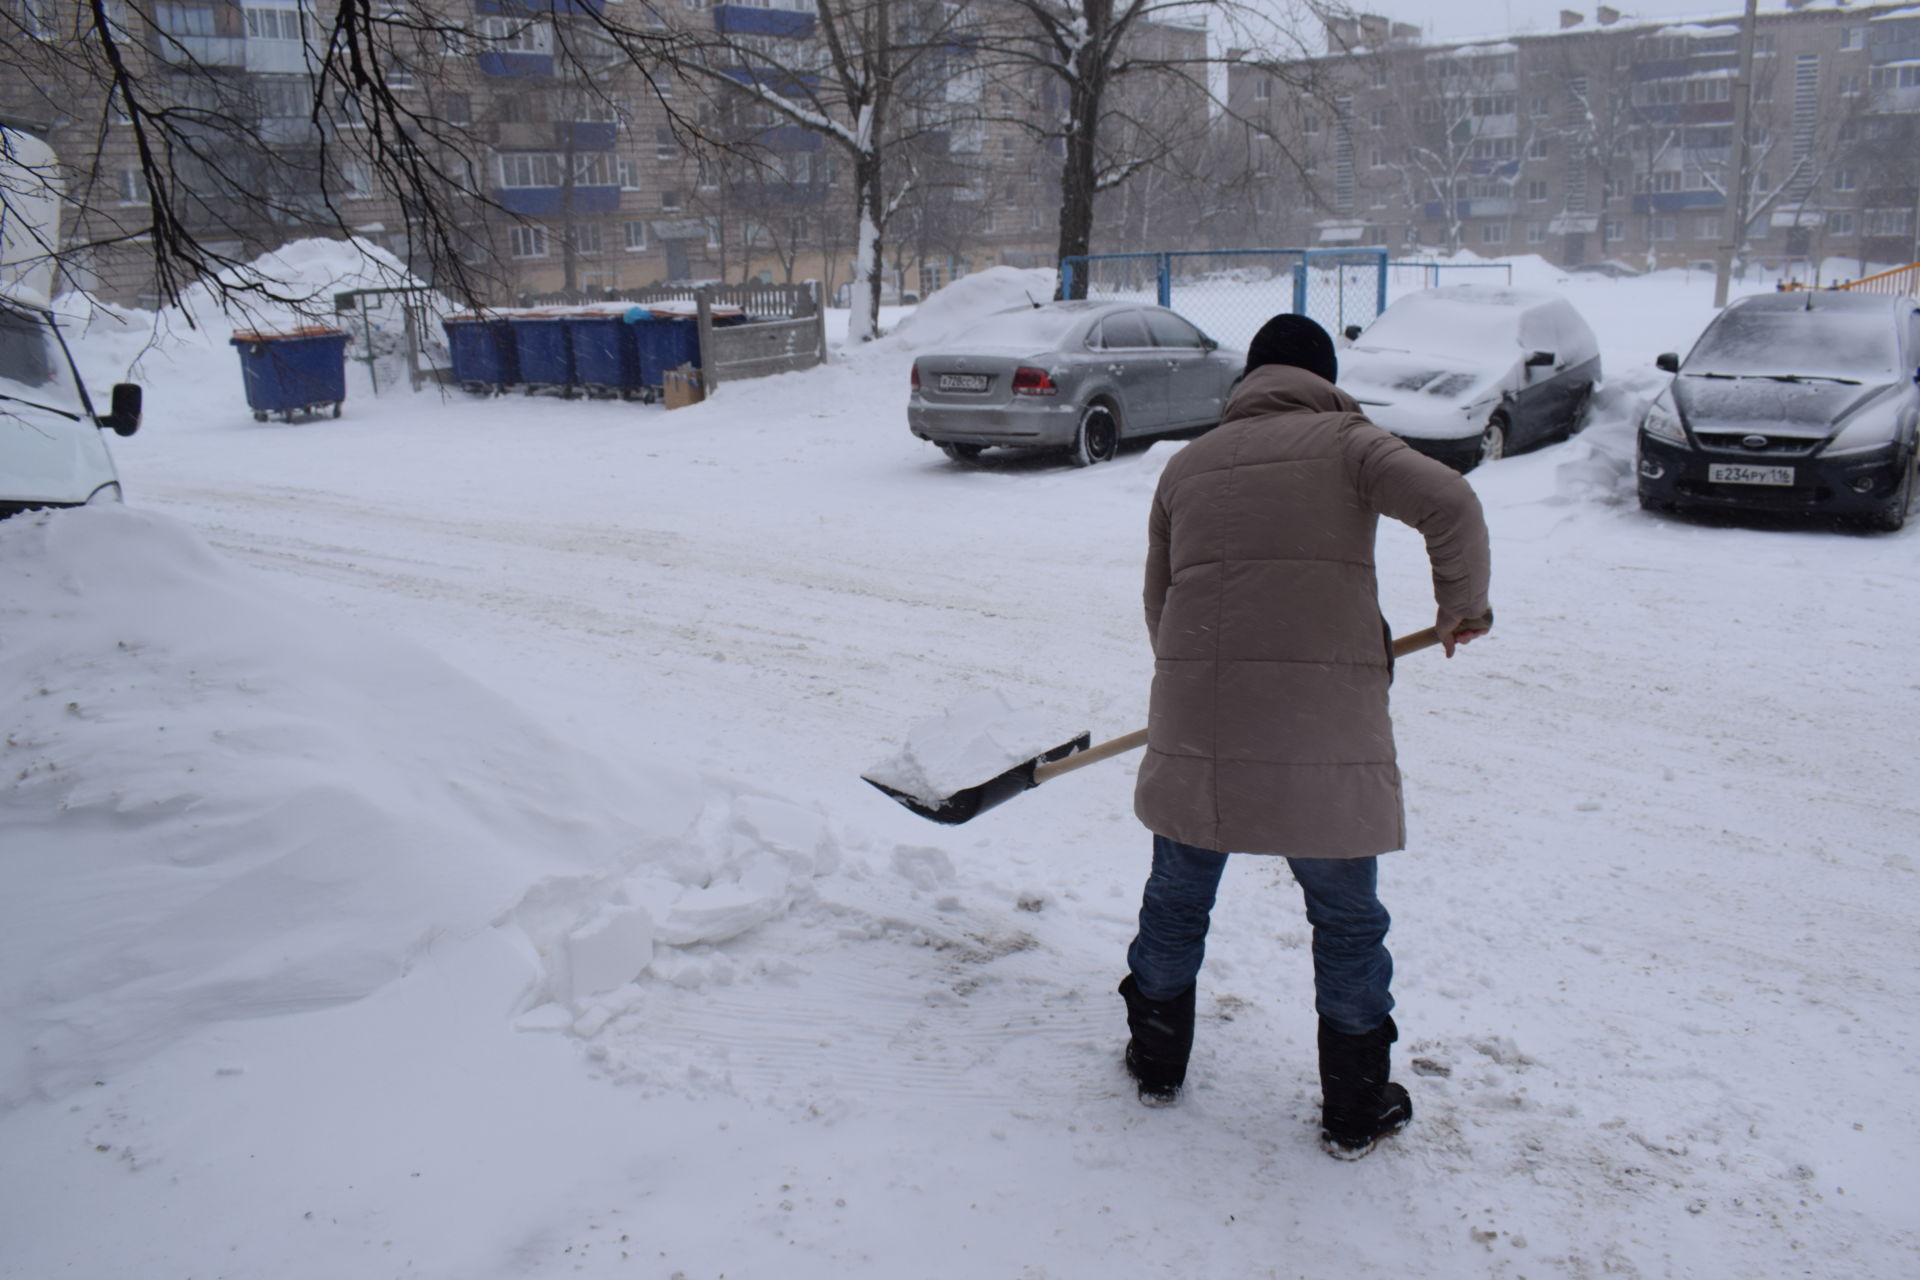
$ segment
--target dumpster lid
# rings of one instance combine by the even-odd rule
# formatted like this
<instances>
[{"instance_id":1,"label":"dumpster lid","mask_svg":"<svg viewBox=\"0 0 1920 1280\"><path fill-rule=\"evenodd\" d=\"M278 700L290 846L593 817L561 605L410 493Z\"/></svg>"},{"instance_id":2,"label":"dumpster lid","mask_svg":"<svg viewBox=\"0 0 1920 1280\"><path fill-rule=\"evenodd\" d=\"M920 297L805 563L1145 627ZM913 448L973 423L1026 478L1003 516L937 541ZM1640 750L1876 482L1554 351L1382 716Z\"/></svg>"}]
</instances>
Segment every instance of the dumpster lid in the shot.
<instances>
[{"instance_id":1,"label":"dumpster lid","mask_svg":"<svg viewBox=\"0 0 1920 1280\"><path fill-rule=\"evenodd\" d=\"M308 326L291 330L273 331L237 330L231 335L230 342L235 344L268 341L329 336L347 336L343 330L327 326Z\"/></svg>"}]
</instances>

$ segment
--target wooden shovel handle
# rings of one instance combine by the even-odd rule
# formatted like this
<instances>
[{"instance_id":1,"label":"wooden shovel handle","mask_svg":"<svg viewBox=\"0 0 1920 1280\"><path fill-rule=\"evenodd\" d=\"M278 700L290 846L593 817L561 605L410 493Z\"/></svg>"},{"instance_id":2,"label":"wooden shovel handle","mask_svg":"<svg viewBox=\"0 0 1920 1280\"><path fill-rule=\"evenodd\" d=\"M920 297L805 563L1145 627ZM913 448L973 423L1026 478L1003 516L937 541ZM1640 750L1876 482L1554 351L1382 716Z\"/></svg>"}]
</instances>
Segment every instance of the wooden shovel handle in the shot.
<instances>
[{"instance_id":1,"label":"wooden shovel handle","mask_svg":"<svg viewBox=\"0 0 1920 1280\"><path fill-rule=\"evenodd\" d=\"M1096 745L1055 762L1038 764L1034 769L1033 781L1036 786L1058 776L1121 754L1141 748L1147 742L1148 730L1144 728ZM1436 627L1430 627L1392 640L1392 652L1396 659L1441 644ZM1478 620L1490 627L1492 620L1488 619Z\"/></svg>"}]
</instances>

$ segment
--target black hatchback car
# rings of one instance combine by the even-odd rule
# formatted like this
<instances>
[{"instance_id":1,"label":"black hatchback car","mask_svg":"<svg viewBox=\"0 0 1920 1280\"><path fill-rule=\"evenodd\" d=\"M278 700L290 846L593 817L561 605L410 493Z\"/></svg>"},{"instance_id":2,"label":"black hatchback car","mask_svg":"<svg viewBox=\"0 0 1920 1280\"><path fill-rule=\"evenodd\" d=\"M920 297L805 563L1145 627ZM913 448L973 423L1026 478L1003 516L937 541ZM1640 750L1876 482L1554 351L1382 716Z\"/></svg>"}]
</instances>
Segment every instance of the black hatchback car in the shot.
<instances>
[{"instance_id":1,"label":"black hatchback car","mask_svg":"<svg viewBox=\"0 0 1920 1280\"><path fill-rule=\"evenodd\" d=\"M1673 353L1658 357L1659 367L1676 375L1650 406L1638 432L1638 494L1645 508L1743 510L1844 516L1895 531L1903 526L1917 498L1916 430L1920 420L1920 299L1834 291L1803 291L1750 296L1728 306L1706 329L1683 363Z\"/></svg>"}]
</instances>

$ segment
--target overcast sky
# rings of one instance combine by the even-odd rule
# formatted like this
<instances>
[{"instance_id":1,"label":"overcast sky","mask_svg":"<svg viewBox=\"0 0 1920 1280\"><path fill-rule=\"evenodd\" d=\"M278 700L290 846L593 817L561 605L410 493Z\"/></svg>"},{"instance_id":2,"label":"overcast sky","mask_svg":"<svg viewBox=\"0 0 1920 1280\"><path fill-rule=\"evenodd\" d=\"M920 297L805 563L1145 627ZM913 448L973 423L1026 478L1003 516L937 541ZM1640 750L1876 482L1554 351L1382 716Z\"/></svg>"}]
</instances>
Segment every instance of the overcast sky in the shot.
<instances>
[{"instance_id":1,"label":"overcast sky","mask_svg":"<svg viewBox=\"0 0 1920 1280\"><path fill-rule=\"evenodd\" d=\"M1559 29L1559 13L1563 8L1583 13L1591 24L1598 4L1591 0L1452 0L1443 4L1428 0L1364 0L1353 7L1422 26L1429 39L1444 40L1509 33L1550 32ZM1705 0L1614 0L1612 7L1623 13L1623 19L1658 19L1739 14L1745 0ZM1761 8L1767 10L1781 8L1780 0L1762 0Z\"/></svg>"}]
</instances>

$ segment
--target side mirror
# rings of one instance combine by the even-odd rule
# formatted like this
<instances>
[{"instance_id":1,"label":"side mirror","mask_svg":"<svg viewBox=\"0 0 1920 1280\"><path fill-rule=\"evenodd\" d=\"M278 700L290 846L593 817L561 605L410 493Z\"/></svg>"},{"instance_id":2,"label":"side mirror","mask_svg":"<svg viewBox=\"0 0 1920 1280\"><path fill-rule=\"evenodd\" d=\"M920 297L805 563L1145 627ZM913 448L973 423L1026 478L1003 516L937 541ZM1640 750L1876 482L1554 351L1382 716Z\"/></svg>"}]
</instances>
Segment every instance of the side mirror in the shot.
<instances>
[{"instance_id":1,"label":"side mirror","mask_svg":"<svg viewBox=\"0 0 1920 1280\"><path fill-rule=\"evenodd\" d=\"M1356 340L1362 333L1362 326L1355 324L1349 324L1343 331L1343 336L1350 342Z\"/></svg>"},{"instance_id":2,"label":"side mirror","mask_svg":"<svg viewBox=\"0 0 1920 1280\"><path fill-rule=\"evenodd\" d=\"M1658 355L1655 362L1658 369L1665 372L1678 374L1679 368L1679 358L1677 353L1668 352Z\"/></svg>"},{"instance_id":3,"label":"side mirror","mask_svg":"<svg viewBox=\"0 0 1920 1280\"><path fill-rule=\"evenodd\" d=\"M1210 337L1202 335L1201 340L1201 346L1203 350L1212 351L1219 349L1219 343Z\"/></svg>"},{"instance_id":4,"label":"side mirror","mask_svg":"<svg viewBox=\"0 0 1920 1280\"><path fill-rule=\"evenodd\" d=\"M1556 361L1556 353L1537 350L1530 353L1525 362L1525 366L1529 368L1551 367Z\"/></svg>"},{"instance_id":5,"label":"side mirror","mask_svg":"<svg viewBox=\"0 0 1920 1280\"><path fill-rule=\"evenodd\" d=\"M103 418L98 419L98 426L105 428L110 428L123 437L131 436L139 429L142 415L143 392L139 385L128 383L114 384L111 395L111 412Z\"/></svg>"}]
</instances>

